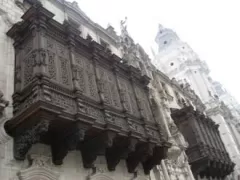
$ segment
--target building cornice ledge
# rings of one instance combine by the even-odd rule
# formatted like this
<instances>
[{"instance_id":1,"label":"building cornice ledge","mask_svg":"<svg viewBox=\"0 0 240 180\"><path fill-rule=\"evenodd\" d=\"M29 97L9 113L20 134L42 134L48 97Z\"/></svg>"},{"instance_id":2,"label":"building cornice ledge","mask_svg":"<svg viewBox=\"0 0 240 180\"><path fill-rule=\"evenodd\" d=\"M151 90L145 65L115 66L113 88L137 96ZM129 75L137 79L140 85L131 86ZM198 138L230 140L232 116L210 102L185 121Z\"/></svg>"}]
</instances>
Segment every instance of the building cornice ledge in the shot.
<instances>
[{"instance_id":1,"label":"building cornice ledge","mask_svg":"<svg viewBox=\"0 0 240 180\"><path fill-rule=\"evenodd\" d=\"M220 107L218 106L211 108L206 111L207 116L214 116L218 114L221 114L222 116L223 113Z\"/></svg>"}]
</instances>

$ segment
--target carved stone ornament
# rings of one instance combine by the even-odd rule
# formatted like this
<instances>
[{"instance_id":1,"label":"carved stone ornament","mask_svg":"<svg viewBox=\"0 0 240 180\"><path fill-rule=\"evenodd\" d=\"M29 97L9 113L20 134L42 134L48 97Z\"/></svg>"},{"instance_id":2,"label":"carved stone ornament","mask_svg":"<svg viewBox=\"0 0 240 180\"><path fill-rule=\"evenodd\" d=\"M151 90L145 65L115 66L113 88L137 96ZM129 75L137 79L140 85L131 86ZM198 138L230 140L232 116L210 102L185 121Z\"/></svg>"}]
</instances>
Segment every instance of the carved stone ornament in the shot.
<instances>
[{"instance_id":1,"label":"carved stone ornament","mask_svg":"<svg viewBox=\"0 0 240 180\"><path fill-rule=\"evenodd\" d=\"M50 180L58 180L60 175L59 174L58 172L54 171L52 167L50 165L51 159L52 158L43 156L35 155L31 155L29 158L30 167L26 169L22 170L19 171L18 176L20 180L31 180L35 179Z\"/></svg>"},{"instance_id":2,"label":"carved stone ornament","mask_svg":"<svg viewBox=\"0 0 240 180\"><path fill-rule=\"evenodd\" d=\"M177 145L172 145L171 148L169 148L167 155L168 159L175 160L177 160L179 156L180 156L182 151L181 150Z\"/></svg>"},{"instance_id":3,"label":"carved stone ornament","mask_svg":"<svg viewBox=\"0 0 240 180\"><path fill-rule=\"evenodd\" d=\"M5 143L9 141L9 140L13 138L11 137L6 133L4 125L7 120L4 120L4 121L0 123L0 145Z\"/></svg>"},{"instance_id":4,"label":"carved stone ornament","mask_svg":"<svg viewBox=\"0 0 240 180\"><path fill-rule=\"evenodd\" d=\"M97 174L95 175L94 175L90 177L88 177L88 180L112 180L114 179L106 175L102 174Z\"/></svg>"}]
</instances>

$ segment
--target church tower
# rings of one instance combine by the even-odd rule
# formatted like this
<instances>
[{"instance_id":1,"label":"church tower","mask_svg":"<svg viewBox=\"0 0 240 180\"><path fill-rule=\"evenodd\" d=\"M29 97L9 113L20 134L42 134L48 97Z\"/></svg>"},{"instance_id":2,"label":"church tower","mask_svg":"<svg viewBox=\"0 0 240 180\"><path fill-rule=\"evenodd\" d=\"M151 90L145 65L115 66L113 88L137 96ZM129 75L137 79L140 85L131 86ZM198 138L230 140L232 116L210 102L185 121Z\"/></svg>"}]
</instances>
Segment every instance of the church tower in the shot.
<instances>
[{"instance_id":1,"label":"church tower","mask_svg":"<svg viewBox=\"0 0 240 180\"><path fill-rule=\"evenodd\" d=\"M161 70L165 73L171 78L175 78L182 84L190 84L193 89L202 100L203 102L207 102L211 101L214 97L213 90L210 83L208 79L209 70L205 62L200 60L198 56L187 43L183 42L173 30L166 28L159 24L159 29L155 40L158 46L158 52L153 62L157 67L157 68Z\"/></svg>"},{"instance_id":2,"label":"church tower","mask_svg":"<svg viewBox=\"0 0 240 180\"><path fill-rule=\"evenodd\" d=\"M219 126L219 130L224 143L227 150L230 155L231 159L236 163L234 175L235 179L240 173L240 150L237 144L231 131L231 127L228 125L232 117L226 115L223 110L221 106L221 102L217 95L217 92L209 75L209 69L206 62L202 61L189 45L181 40L173 30L166 28L159 24L159 29L155 41L158 46L158 52L155 56L153 62L156 67L161 70L165 73L171 78L177 80L182 87L189 86L194 90L206 107L206 114L212 118Z\"/></svg>"}]
</instances>

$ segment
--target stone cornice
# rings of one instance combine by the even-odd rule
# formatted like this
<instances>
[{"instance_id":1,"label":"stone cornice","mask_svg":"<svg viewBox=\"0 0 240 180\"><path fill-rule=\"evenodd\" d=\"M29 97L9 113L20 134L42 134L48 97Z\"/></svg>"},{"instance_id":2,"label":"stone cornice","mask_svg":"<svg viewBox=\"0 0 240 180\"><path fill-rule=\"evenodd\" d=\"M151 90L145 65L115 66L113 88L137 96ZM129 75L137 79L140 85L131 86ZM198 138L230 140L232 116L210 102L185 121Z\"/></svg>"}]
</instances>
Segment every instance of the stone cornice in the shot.
<instances>
[{"instance_id":1,"label":"stone cornice","mask_svg":"<svg viewBox=\"0 0 240 180\"><path fill-rule=\"evenodd\" d=\"M77 5L76 6L75 8L70 2L62 1L55 1L58 3L62 5L66 8L75 12L85 20L87 20L85 21L96 30L100 31L101 32L111 39L114 43L117 43L118 39L117 39L109 34L105 29L98 24L93 22Z\"/></svg>"}]
</instances>

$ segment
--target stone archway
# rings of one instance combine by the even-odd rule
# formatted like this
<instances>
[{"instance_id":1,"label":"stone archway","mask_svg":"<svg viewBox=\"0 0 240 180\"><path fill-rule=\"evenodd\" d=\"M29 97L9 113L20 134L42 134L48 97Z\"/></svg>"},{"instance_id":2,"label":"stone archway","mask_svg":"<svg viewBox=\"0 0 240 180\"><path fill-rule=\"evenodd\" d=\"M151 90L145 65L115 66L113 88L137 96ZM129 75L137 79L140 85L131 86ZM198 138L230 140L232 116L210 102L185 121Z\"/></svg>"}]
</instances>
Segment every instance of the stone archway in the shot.
<instances>
[{"instance_id":1,"label":"stone archway","mask_svg":"<svg viewBox=\"0 0 240 180\"><path fill-rule=\"evenodd\" d=\"M102 174L98 174L93 176L92 175L91 180L114 180L114 179L109 177L109 176Z\"/></svg>"},{"instance_id":2,"label":"stone archway","mask_svg":"<svg viewBox=\"0 0 240 180\"><path fill-rule=\"evenodd\" d=\"M44 167L39 167L41 168L34 167L36 168L31 168L21 171L18 175L19 179L22 180L58 180L59 176L58 174Z\"/></svg>"},{"instance_id":3,"label":"stone archway","mask_svg":"<svg viewBox=\"0 0 240 180\"><path fill-rule=\"evenodd\" d=\"M39 156L32 156L31 159L32 162L30 167L26 169L19 171L18 176L19 179L22 180L58 180L59 178L59 173L55 172L48 164L49 160L49 157Z\"/></svg>"}]
</instances>

